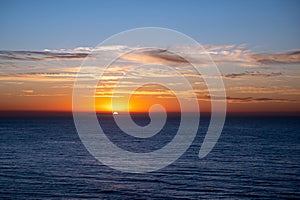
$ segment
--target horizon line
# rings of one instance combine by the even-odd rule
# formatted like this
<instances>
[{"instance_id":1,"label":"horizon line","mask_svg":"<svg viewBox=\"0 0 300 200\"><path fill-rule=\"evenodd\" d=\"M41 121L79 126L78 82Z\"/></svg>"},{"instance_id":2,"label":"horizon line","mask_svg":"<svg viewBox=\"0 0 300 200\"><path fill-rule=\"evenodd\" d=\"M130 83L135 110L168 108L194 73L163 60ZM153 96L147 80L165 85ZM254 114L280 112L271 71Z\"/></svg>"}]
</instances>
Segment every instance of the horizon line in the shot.
<instances>
[{"instance_id":1,"label":"horizon line","mask_svg":"<svg viewBox=\"0 0 300 200\"><path fill-rule=\"evenodd\" d=\"M0 116L1 118L6 117L55 117L72 116L73 111L43 110L0 110ZM278 116L279 117L287 117L291 116L300 117L300 112L298 111L289 112L287 111L279 112L281 111L267 112L230 112L230 111L226 113L226 116L230 117L239 116L241 117L246 116L244 117L250 116L257 117L262 116L262 117L266 116L274 117ZM149 113L150 112L130 112L130 114L135 115L145 115ZM96 111L96 114L109 115L113 115L113 112L104 112ZM211 112L201 112L200 110L200 116L211 116ZM166 112L170 115L180 115L181 112ZM82 113L92 113L94 112L79 111ZM183 112L186 113L195 113L193 112ZM120 115L122 115L122 112L119 112Z\"/></svg>"}]
</instances>

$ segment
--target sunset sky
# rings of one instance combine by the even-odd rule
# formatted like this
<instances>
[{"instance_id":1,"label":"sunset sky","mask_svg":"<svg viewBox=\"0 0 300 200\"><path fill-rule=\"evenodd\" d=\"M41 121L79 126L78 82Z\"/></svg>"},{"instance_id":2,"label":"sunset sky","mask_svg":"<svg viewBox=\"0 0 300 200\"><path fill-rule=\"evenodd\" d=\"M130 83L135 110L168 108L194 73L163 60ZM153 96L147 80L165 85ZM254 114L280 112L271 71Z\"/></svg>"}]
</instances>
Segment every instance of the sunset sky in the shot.
<instances>
[{"instance_id":1,"label":"sunset sky","mask_svg":"<svg viewBox=\"0 0 300 200\"><path fill-rule=\"evenodd\" d=\"M98 50L104 55L101 59L112 59L122 51L131 47L116 44L96 49L98 44L112 35L128 29L140 27L162 27L177 30L193 38L203 46L220 70L226 88L228 112L300 112L300 88L299 84L300 72L300 11L300 2L295 0L279 1L184 1L180 2L170 1L77 1L0 1L0 111L72 111L72 91L76 75L84 59L93 51ZM184 75L193 87L202 112L210 112L210 97L202 77L186 69L186 64L177 57L166 52L153 50L138 52L122 57L121 61L112 67L106 72L103 80L99 83L94 97L97 111L111 111L112 90L118 82L131 68L134 62L142 64L155 61L163 65L172 65L177 67L179 72ZM135 92L131 99L130 110L138 112L147 111L152 104L157 103L165 105L167 111L175 112L179 110L177 101L173 93L162 86L148 84ZM124 84L119 92L115 94L117 105L114 110L124 111L122 96L133 83L144 81L140 76L158 73L152 69L144 69L133 74ZM187 46L171 46L178 51L188 52L192 57L201 51ZM182 95L188 99L191 91L183 91Z\"/></svg>"}]
</instances>

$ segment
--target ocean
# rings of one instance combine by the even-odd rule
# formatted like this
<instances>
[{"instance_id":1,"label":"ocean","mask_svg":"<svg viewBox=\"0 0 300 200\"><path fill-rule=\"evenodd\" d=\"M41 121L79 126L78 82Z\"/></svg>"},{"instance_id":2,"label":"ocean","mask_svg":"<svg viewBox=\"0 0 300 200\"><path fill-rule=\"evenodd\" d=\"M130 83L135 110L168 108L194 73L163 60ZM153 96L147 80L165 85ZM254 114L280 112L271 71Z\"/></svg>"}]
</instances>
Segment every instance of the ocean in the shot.
<instances>
[{"instance_id":1,"label":"ocean","mask_svg":"<svg viewBox=\"0 0 300 200\"><path fill-rule=\"evenodd\" d=\"M209 123L209 118L202 117L196 138L188 150L174 163L160 170L143 174L138 174L121 172L104 165L93 157L85 148L76 131L72 117L65 116L39 117L22 117L0 117L0 198L23 199L73 199L84 198L107 199L244 199L281 199L300 198L300 117L227 117L222 134L213 150L204 159L199 159L198 153ZM105 117L99 120L110 140L128 151L141 152L153 151L160 148L166 144L175 136L179 121L178 117L174 117L168 120L158 139L154 137L150 139L136 140L128 137L120 132L110 117ZM148 123L150 119L143 117L135 117L136 124L144 125Z\"/></svg>"}]
</instances>

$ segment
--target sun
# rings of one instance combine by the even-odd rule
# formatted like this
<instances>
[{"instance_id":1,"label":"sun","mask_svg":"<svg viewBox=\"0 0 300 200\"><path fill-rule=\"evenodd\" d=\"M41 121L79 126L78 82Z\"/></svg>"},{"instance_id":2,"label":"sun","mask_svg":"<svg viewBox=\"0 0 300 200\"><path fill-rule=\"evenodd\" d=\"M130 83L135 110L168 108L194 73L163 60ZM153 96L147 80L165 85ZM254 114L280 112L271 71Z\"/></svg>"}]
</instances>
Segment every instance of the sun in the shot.
<instances>
[{"instance_id":1,"label":"sun","mask_svg":"<svg viewBox=\"0 0 300 200\"><path fill-rule=\"evenodd\" d=\"M123 112L130 111L131 106L127 104L125 100L119 99L114 100L112 105L112 99L110 98L98 98L100 99L96 99L95 105L96 107L96 111L101 112L107 112L115 114L114 113L114 112L118 113Z\"/></svg>"},{"instance_id":2,"label":"sun","mask_svg":"<svg viewBox=\"0 0 300 200\"><path fill-rule=\"evenodd\" d=\"M111 113L114 114L114 112L121 113L127 113L125 112L134 113L140 113L149 112L149 110L153 105L158 104L163 106L167 112L175 112L180 111L180 106L178 101L175 95L171 92L162 86L152 85L148 86L142 87L133 92L129 98L125 98L128 96L121 96L115 97L112 95L102 95L104 96L98 95L95 99L95 107L97 112ZM166 96L161 95L161 91L165 92ZM156 111L159 112L161 111Z\"/></svg>"}]
</instances>

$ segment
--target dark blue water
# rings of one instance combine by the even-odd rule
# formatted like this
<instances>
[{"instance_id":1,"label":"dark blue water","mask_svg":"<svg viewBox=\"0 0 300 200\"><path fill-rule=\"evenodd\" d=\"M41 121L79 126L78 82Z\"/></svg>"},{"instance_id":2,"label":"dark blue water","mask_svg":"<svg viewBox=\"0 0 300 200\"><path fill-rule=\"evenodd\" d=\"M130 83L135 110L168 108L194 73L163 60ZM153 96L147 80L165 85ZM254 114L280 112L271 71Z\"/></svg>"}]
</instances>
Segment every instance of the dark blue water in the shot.
<instances>
[{"instance_id":1,"label":"dark blue water","mask_svg":"<svg viewBox=\"0 0 300 200\"><path fill-rule=\"evenodd\" d=\"M190 149L175 163L159 171L145 174L137 174L123 173L102 165L89 154L81 142L76 132L72 118L65 117L31 118L0 118L0 197L31 199L50 198L65 198L76 199L80 198L123 199L168 199L197 199L201 198L214 199L218 198L239 199L273 199L300 198L300 122L298 117L259 117L241 118L235 117L227 118L223 133L213 151L205 158L200 160L197 155L206 129L209 121L205 118L201 121L198 135ZM124 135L115 136L113 124L108 117L103 123L106 128L107 134L113 142L118 142L122 146L135 151L139 151L139 145L145 147L146 141L127 141ZM159 139L163 144L172 139L173 128L177 126L173 118L165 129L165 139ZM151 142L154 149L160 147L161 143L152 141Z\"/></svg>"}]
</instances>

